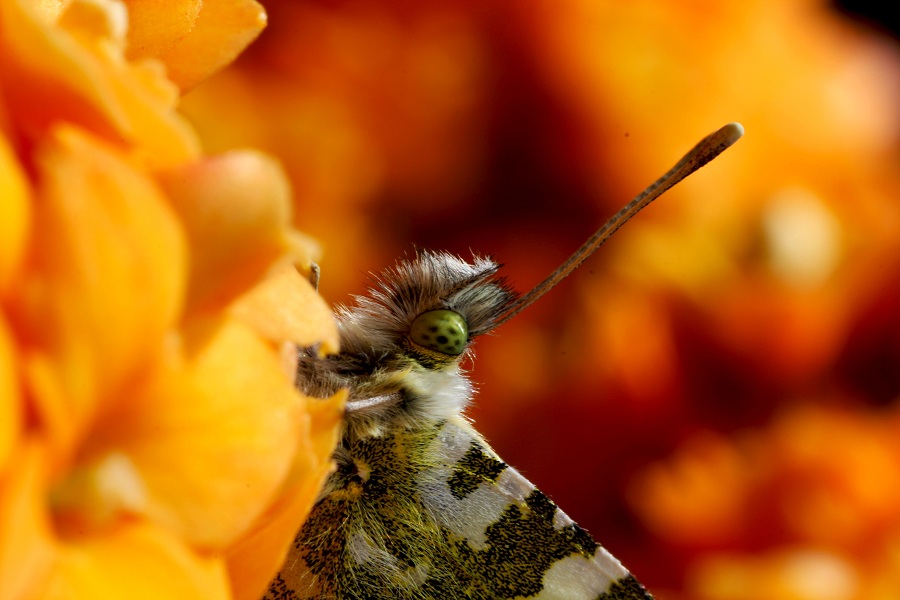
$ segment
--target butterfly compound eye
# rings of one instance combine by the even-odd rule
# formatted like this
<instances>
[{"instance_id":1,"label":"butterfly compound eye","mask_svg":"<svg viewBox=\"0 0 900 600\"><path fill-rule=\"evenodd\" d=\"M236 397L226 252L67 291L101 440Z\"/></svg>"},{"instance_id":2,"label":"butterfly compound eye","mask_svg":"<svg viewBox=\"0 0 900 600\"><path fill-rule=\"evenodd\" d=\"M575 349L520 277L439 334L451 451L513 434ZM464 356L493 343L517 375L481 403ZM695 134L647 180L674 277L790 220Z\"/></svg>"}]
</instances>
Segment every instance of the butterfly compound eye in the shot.
<instances>
[{"instance_id":1,"label":"butterfly compound eye","mask_svg":"<svg viewBox=\"0 0 900 600\"><path fill-rule=\"evenodd\" d=\"M466 321L459 313L449 310L433 310L421 314L413 321L408 338L416 344L434 351L453 356L460 355L465 350L468 339L468 329Z\"/></svg>"}]
</instances>

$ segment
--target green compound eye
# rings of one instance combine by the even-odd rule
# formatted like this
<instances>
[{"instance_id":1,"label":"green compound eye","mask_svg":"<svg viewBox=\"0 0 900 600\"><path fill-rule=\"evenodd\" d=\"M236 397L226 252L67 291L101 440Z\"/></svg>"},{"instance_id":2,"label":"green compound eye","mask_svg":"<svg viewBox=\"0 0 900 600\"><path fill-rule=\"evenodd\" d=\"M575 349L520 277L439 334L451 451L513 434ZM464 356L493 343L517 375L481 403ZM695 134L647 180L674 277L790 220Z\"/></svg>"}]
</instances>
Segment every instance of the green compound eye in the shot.
<instances>
[{"instance_id":1,"label":"green compound eye","mask_svg":"<svg viewBox=\"0 0 900 600\"><path fill-rule=\"evenodd\" d=\"M434 351L453 356L459 355L465 350L468 339L468 329L466 321L459 313L449 310L433 310L421 314L413 321L408 338L416 344Z\"/></svg>"}]
</instances>

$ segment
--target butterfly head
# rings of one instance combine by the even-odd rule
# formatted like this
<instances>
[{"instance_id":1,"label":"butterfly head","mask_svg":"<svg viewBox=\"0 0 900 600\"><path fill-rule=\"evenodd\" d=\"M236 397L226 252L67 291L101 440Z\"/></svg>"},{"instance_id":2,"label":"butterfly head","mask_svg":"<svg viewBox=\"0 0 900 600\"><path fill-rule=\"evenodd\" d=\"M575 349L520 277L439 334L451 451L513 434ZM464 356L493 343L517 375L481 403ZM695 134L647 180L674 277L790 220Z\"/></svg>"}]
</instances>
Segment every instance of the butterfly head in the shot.
<instances>
[{"instance_id":1,"label":"butterfly head","mask_svg":"<svg viewBox=\"0 0 900 600\"><path fill-rule=\"evenodd\" d=\"M493 328L498 318L518 297L497 274L500 266L492 260L476 256L470 263L448 253L421 252L411 260L401 261L375 279L375 284L368 296L358 297L354 307L338 309L338 317L342 334L342 349L347 352L381 355L396 354L407 356L428 369L457 363L466 353L475 338Z\"/></svg>"},{"instance_id":2,"label":"butterfly head","mask_svg":"<svg viewBox=\"0 0 900 600\"><path fill-rule=\"evenodd\" d=\"M410 260L402 260L376 277L367 295L356 297L353 306L338 307L336 314L339 326L341 352L321 360L315 352L301 352L296 382L302 391L313 396L324 397L341 388L349 389L351 402L396 395L415 396L421 390L441 384L446 389L468 385L458 375L458 365L468 353L475 338L492 330L500 318L519 297L498 275L500 265L490 259L476 256L470 262L447 253L422 251ZM454 395L467 395L469 390L460 388Z\"/></svg>"}]
</instances>

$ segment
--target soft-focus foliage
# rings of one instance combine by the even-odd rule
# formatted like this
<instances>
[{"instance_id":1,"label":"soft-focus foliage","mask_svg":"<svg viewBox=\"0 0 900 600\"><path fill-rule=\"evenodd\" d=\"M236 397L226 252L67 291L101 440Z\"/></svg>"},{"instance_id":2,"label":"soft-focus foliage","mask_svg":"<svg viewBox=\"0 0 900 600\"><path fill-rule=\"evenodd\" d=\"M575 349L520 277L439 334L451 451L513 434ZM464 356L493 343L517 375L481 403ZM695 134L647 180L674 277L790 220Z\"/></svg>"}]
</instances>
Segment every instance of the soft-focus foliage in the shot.
<instances>
[{"instance_id":1,"label":"soft-focus foliage","mask_svg":"<svg viewBox=\"0 0 900 600\"><path fill-rule=\"evenodd\" d=\"M509 462L521 468L664 598L825 600L897 597L897 519L897 401L900 394L900 211L897 207L900 56L894 43L850 22L820 1L674 2L591 0L536 2L271 1L270 27L242 59L187 97L185 110L211 148L254 145L283 158L297 195L304 227L324 243L322 293L335 302L363 289L366 271L381 269L414 246L491 253L506 264L521 290L539 281L613 211L663 171L700 137L731 119L743 122L748 134L738 145L628 226L573 277L478 348L476 423Z\"/></svg>"},{"instance_id":2,"label":"soft-focus foliage","mask_svg":"<svg viewBox=\"0 0 900 600\"><path fill-rule=\"evenodd\" d=\"M296 343L334 350L337 336L330 311L292 264L307 268L317 249L293 228L290 187L280 167L268 156L248 151L205 157L194 129L176 110L181 88L195 83L231 60L264 26L265 13L251 0L220 2L120 2L113 0L76 0L58 3L0 0L0 597L11 600L38 598L255 598L276 569L290 539L268 538L257 544L252 569L236 557L290 507L293 528L303 519L328 468L341 399L321 403L301 396L292 386L293 364L289 351Z\"/></svg>"}]
</instances>

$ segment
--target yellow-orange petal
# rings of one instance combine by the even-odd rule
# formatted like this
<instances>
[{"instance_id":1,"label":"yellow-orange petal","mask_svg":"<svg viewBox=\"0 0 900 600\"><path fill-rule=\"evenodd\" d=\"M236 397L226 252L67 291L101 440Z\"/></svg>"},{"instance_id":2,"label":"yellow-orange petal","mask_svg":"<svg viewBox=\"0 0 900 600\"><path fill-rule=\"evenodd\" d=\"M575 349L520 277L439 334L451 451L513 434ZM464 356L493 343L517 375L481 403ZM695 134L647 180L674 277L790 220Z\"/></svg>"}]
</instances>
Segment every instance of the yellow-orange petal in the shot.
<instances>
[{"instance_id":1,"label":"yellow-orange petal","mask_svg":"<svg viewBox=\"0 0 900 600\"><path fill-rule=\"evenodd\" d=\"M4 472L20 434L22 409L17 357L11 334L5 319L5 315L0 311L0 478Z\"/></svg>"},{"instance_id":2,"label":"yellow-orange petal","mask_svg":"<svg viewBox=\"0 0 900 600\"><path fill-rule=\"evenodd\" d=\"M115 105L108 86L102 84L103 77L99 68L74 40L51 27L42 17L32 13L30 6L21 0L3 0L1 4L3 18L0 22L0 76L3 80L4 98L11 106L10 112L16 116L16 126L32 134L45 129L52 121L61 120L78 123L101 134L117 137L116 131L126 126L124 115Z\"/></svg>"},{"instance_id":3,"label":"yellow-orange petal","mask_svg":"<svg viewBox=\"0 0 900 600\"><path fill-rule=\"evenodd\" d=\"M63 4L58 5L58 13L47 22L56 22L57 27L68 32L88 46L98 42L108 45L109 49L115 50L118 55L124 45L128 24L128 13L124 3L118 0L71 0Z\"/></svg>"},{"instance_id":4,"label":"yellow-orange petal","mask_svg":"<svg viewBox=\"0 0 900 600\"><path fill-rule=\"evenodd\" d=\"M189 89L215 72L233 61L259 34L266 25L266 14L262 6L253 0L208 0L203 2L199 16L190 34L172 42L167 48L154 55L166 65L169 76L182 90Z\"/></svg>"},{"instance_id":5,"label":"yellow-orange petal","mask_svg":"<svg viewBox=\"0 0 900 600\"><path fill-rule=\"evenodd\" d=\"M97 33L92 25L89 32L66 30L22 0L1 0L3 18L0 22L0 83L4 89L4 98L15 117L14 125L29 139L37 139L55 123L64 121L77 124L112 142L139 149L141 157L153 166L166 166L187 160L199 154L199 145L190 127L174 110L178 91L166 80L162 67L145 64L131 65L108 44L90 42L89 37ZM74 15L60 22L72 26L84 25L95 20ZM77 0L66 5L65 11L79 11L85 2Z\"/></svg>"},{"instance_id":6,"label":"yellow-orange petal","mask_svg":"<svg viewBox=\"0 0 900 600\"><path fill-rule=\"evenodd\" d=\"M35 228L42 232L33 249L34 260L15 302L24 341L53 373L41 380L54 382L66 404L60 408L74 427L89 417L99 399L108 398L154 356L163 337L180 314L186 268L185 246L182 231L166 200L148 178L83 132L62 127L37 154L39 185ZM36 399L38 407L53 398Z\"/></svg>"},{"instance_id":7,"label":"yellow-orange petal","mask_svg":"<svg viewBox=\"0 0 900 600\"><path fill-rule=\"evenodd\" d=\"M25 246L31 219L28 184L19 166L18 161L4 136L0 133L0 297L4 296L18 268Z\"/></svg>"},{"instance_id":8,"label":"yellow-orange petal","mask_svg":"<svg viewBox=\"0 0 900 600\"><path fill-rule=\"evenodd\" d=\"M320 260L322 252L320 243L315 239L297 230L293 230L288 233L288 239L289 247L288 254L296 267L309 279L312 269L313 263Z\"/></svg>"},{"instance_id":9,"label":"yellow-orange petal","mask_svg":"<svg viewBox=\"0 0 900 600\"><path fill-rule=\"evenodd\" d=\"M132 65L126 70L111 74L109 82L117 96L117 100L128 118L128 128L124 133L133 157L151 169L165 168L192 160L200 156L200 144L189 124L174 109L177 99L177 91L167 79L160 64L150 61L140 64Z\"/></svg>"},{"instance_id":10,"label":"yellow-orange petal","mask_svg":"<svg viewBox=\"0 0 900 600\"><path fill-rule=\"evenodd\" d=\"M337 443L340 424L342 420L346 392L342 391L327 400L308 399L308 428L305 435L301 436L296 460L293 466L288 486L279 501L270 508L250 534L235 545L227 554L227 563L234 596L236 600L254 600L260 597L268 584L285 561L285 556L291 543L309 512L325 479L332 469L331 453Z\"/></svg>"},{"instance_id":11,"label":"yellow-orange petal","mask_svg":"<svg viewBox=\"0 0 900 600\"><path fill-rule=\"evenodd\" d=\"M19 358L21 367L23 389L38 428L44 437L48 451L48 469L52 476L68 465L75 442L84 432L85 421L95 408L94 390L96 374L91 367L90 348L74 345L69 348L65 357L65 368L61 370L59 360L52 355L30 348L21 350Z\"/></svg>"},{"instance_id":12,"label":"yellow-orange petal","mask_svg":"<svg viewBox=\"0 0 900 600\"><path fill-rule=\"evenodd\" d=\"M148 60L126 62L123 58L129 15L124 5L116 2L98 3L94 0L73 0L67 4L58 21L59 26L79 40L94 62L100 69L126 119L126 128L120 132L136 158L152 168L163 168L192 159L199 155L199 145L192 130L174 109L179 99L179 89L167 78L164 67L156 61Z\"/></svg>"},{"instance_id":13,"label":"yellow-orange petal","mask_svg":"<svg viewBox=\"0 0 900 600\"><path fill-rule=\"evenodd\" d=\"M275 342L290 341L302 347L308 347L319 343L321 353L338 352L338 332L332 311L307 280L291 265L282 265L260 284L239 298L231 308L232 314L255 329L260 335Z\"/></svg>"},{"instance_id":14,"label":"yellow-orange petal","mask_svg":"<svg viewBox=\"0 0 900 600\"><path fill-rule=\"evenodd\" d=\"M150 380L139 383L130 400L92 431L88 469L104 469L111 455L126 457L129 462L125 474L137 493L123 503L121 497L108 495L105 501L116 508L138 511L197 546L221 550L242 534L271 502L289 470L302 425L301 398L282 369L278 354L248 327L234 320L211 319L190 324L185 334L185 349L167 352Z\"/></svg>"},{"instance_id":15,"label":"yellow-orange petal","mask_svg":"<svg viewBox=\"0 0 900 600\"><path fill-rule=\"evenodd\" d=\"M100 600L126 598L134 600L194 600L200 598L212 600L229 600L230 596L226 575L221 559L198 556L180 538L163 529L144 522L124 524L98 535L69 539L62 545L59 558L45 593L39 596L39 600L80 600L88 598Z\"/></svg>"},{"instance_id":16,"label":"yellow-orange petal","mask_svg":"<svg viewBox=\"0 0 900 600\"><path fill-rule=\"evenodd\" d=\"M273 262L289 248L288 234L291 216L290 190L282 170L273 160L259 153L247 151L226 154L162 173L159 180L181 217L187 232L191 255L190 286L188 292L187 313L219 310L256 284Z\"/></svg>"},{"instance_id":17,"label":"yellow-orange petal","mask_svg":"<svg viewBox=\"0 0 900 600\"><path fill-rule=\"evenodd\" d=\"M128 33L126 54L130 60L158 57L168 52L171 48L189 35L195 29L205 2L201 0L174 0L170 1L150 0L129 0L128 7L130 25Z\"/></svg>"},{"instance_id":18,"label":"yellow-orange petal","mask_svg":"<svg viewBox=\"0 0 900 600\"><path fill-rule=\"evenodd\" d=\"M10 462L10 468L0 479L0 598L9 599L31 598L36 590L41 588L51 567L54 557L53 542L44 502L44 484L45 474L42 453L35 443L28 442L19 446L14 460Z\"/></svg>"}]
</instances>

